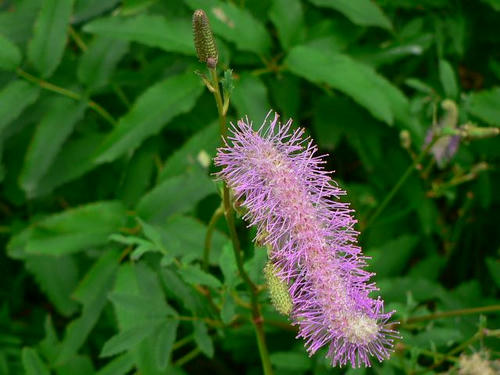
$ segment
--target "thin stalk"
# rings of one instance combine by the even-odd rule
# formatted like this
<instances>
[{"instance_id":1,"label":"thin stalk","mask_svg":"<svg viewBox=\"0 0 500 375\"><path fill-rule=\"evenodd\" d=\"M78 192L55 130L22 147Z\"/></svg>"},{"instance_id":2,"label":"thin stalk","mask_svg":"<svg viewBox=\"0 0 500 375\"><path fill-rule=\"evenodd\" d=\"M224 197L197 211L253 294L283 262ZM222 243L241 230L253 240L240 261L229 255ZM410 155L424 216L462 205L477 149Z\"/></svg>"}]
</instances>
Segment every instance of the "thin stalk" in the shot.
<instances>
[{"instance_id":1,"label":"thin stalk","mask_svg":"<svg viewBox=\"0 0 500 375\"><path fill-rule=\"evenodd\" d=\"M187 353L187 354L180 358L176 361L173 364L174 367L181 367L199 355L201 352L199 348L196 348L191 351Z\"/></svg>"},{"instance_id":2,"label":"thin stalk","mask_svg":"<svg viewBox=\"0 0 500 375\"><path fill-rule=\"evenodd\" d=\"M82 95L78 93L51 83L30 74L20 68L16 68L16 73L21 77L28 81L33 83L46 90L57 93L61 95L78 101L85 99ZM91 100L87 100L88 106L101 116L104 119L109 123L114 126L117 124L117 121L102 107L97 103Z\"/></svg>"},{"instance_id":3,"label":"thin stalk","mask_svg":"<svg viewBox=\"0 0 500 375\"><path fill-rule=\"evenodd\" d=\"M263 324L263 319L260 310L260 306L258 302L258 296L259 290L249 277L244 268L243 258L238 236L236 230L234 219L234 213L232 209L231 200L228 188L224 182L223 189L223 202L224 214L228 226L239 273L249 289L251 296L251 300L252 320L255 328L258 347L264 373L264 375L272 375L273 373L269 353L267 348ZM219 118L220 131L223 138L225 139L227 135L226 114L220 89L218 75L216 69L209 69L211 77L211 88L216 102Z\"/></svg>"},{"instance_id":4,"label":"thin stalk","mask_svg":"<svg viewBox=\"0 0 500 375\"><path fill-rule=\"evenodd\" d=\"M194 340L194 334L191 334L184 337L173 344L172 349L172 350L176 350L184 346Z\"/></svg>"},{"instance_id":5,"label":"thin stalk","mask_svg":"<svg viewBox=\"0 0 500 375\"><path fill-rule=\"evenodd\" d=\"M214 230L215 230L215 226L218 220L224 213L224 208L221 204L214 212L209 222L205 238L204 246L203 263L203 269L207 270L209 263L210 252L211 246L211 242Z\"/></svg>"},{"instance_id":6,"label":"thin stalk","mask_svg":"<svg viewBox=\"0 0 500 375\"><path fill-rule=\"evenodd\" d=\"M490 306L486 306L473 308L469 308L449 311L443 312L439 312L427 315L411 318L410 318L403 324L409 324L424 321L437 319L458 316L475 314L480 313L491 313L495 312L500 311L500 305L492 305Z\"/></svg>"},{"instance_id":7,"label":"thin stalk","mask_svg":"<svg viewBox=\"0 0 500 375\"><path fill-rule=\"evenodd\" d=\"M407 169L385 198L371 217L367 221L367 223L364 229L365 229L371 225L383 211L406 181L423 159L434 144L438 137L426 146L415 159L413 162Z\"/></svg>"}]
</instances>

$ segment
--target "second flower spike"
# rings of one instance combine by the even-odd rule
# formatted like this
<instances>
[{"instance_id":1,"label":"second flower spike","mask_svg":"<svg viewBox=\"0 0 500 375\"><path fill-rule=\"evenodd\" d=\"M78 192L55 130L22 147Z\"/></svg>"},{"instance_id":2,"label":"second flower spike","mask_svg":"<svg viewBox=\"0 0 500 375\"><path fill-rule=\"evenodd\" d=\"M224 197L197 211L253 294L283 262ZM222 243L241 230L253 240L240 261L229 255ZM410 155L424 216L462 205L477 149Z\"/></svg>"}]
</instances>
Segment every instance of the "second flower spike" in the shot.
<instances>
[{"instance_id":1,"label":"second flower spike","mask_svg":"<svg viewBox=\"0 0 500 375\"><path fill-rule=\"evenodd\" d=\"M199 60L206 63L208 68L213 69L216 67L218 60L218 52L214 37L208 18L204 10L198 9L193 13L193 31L195 48Z\"/></svg>"}]
</instances>

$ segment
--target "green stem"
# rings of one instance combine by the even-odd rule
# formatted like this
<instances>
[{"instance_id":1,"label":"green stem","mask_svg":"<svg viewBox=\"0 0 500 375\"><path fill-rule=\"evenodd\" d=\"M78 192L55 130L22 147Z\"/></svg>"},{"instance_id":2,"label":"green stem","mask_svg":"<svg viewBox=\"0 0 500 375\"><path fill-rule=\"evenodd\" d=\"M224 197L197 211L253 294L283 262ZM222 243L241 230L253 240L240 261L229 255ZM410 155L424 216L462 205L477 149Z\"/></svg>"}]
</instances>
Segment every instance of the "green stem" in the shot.
<instances>
[{"instance_id":1,"label":"green stem","mask_svg":"<svg viewBox=\"0 0 500 375\"><path fill-rule=\"evenodd\" d=\"M204 246L203 263L203 269L207 270L209 263L210 252L211 246L211 241L216 224L218 220L224 213L224 208L221 204L214 212L209 222L205 238Z\"/></svg>"},{"instance_id":2,"label":"green stem","mask_svg":"<svg viewBox=\"0 0 500 375\"><path fill-rule=\"evenodd\" d=\"M258 347L263 369L265 375L272 375L273 373L268 350L266 342L263 324L263 319L260 311L260 307L258 301L258 288L249 277L244 268L243 258L238 236L236 230L234 219L234 213L232 209L230 194L227 186L224 182L223 189L223 202L224 214L227 223L239 273L249 289L251 296L251 304L252 318L256 333ZM216 69L209 69L212 81L211 84L218 111L221 136L225 139L227 135L226 114L224 108L222 96L220 91L218 75Z\"/></svg>"},{"instance_id":3,"label":"green stem","mask_svg":"<svg viewBox=\"0 0 500 375\"><path fill-rule=\"evenodd\" d=\"M425 156L434 144L438 137L426 146L415 159L400 178L396 184L388 194L371 217L367 221L367 223L364 229L370 226L378 217L383 211L406 181L413 172L418 164L422 161Z\"/></svg>"},{"instance_id":4,"label":"green stem","mask_svg":"<svg viewBox=\"0 0 500 375\"><path fill-rule=\"evenodd\" d=\"M181 367L199 355L201 352L199 348L196 348L191 351L187 353L187 354L180 358L176 361L173 364L174 367Z\"/></svg>"},{"instance_id":5,"label":"green stem","mask_svg":"<svg viewBox=\"0 0 500 375\"><path fill-rule=\"evenodd\" d=\"M424 321L437 319L458 316L474 314L479 313L491 313L495 312L500 311L500 305L492 305L490 306L486 306L473 308L469 308L457 310L448 311L444 312L439 312L423 316L416 317L410 318L404 324L409 324Z\"/></svg>"},{"instance_id":6,"label":"green stem","mask_svg":"<svg viewBox=\"0 0 500 375\"><path fill-rule=\"evenodd\" d=\"M172 350L176 350L184 346L194 340L194 334L191 334L184 337L173 344L172 349Z\"/></svg>"},{"instance_id":7,"label":"green stem","mask_svg":"<svg viewBox=\"0 0 500 375\"><path fill-rule=\"evenodd\" d=\"M85 99L82 95L76 92L60 87L28 73L21 68L17 68L16 73L21 77L28 81L33 83L46 90L57 93L61 95L78 101ZM109 123L114 126L118 123L105 109L95 102L91 100L87 100L88 106L101 116L104 119Z\"/></svg>"}]
</instances>

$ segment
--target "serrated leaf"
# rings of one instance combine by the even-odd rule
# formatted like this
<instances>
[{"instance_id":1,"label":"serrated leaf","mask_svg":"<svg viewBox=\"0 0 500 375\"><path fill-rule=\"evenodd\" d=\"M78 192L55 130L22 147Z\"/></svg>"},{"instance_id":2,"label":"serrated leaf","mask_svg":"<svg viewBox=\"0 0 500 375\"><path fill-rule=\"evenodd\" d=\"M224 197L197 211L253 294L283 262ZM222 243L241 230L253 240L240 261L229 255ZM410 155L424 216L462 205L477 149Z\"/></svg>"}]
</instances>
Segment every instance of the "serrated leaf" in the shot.
<instances>
[{"instance_id":1,"label":"serrated leaf","mask_svg":"<svg viewBox=\"0 0 500 375\"><path fill-rule=\"evenodd\" d=\"M69 137L77 121L81 119L84 113L86 107L86 103L79 103L67 98L61 97L57 97L54 101L50 103L45 114L41 120L35 131L26 155L23 167L20 176L20 184L29 197L33 197L33 192L36 191L38 182L44 175L52 164L67 138Z\"/></svg>"},{"instance_id":2,"label":"serrated leaf","mask_svg":"<svg viewBox=\"0 0 500 375\"><path fill-rule=\"evenodd\" d=\"M111 76L116 66L128 51L129 43L125 41L111 39L105 36L97 36L89 46L80 59L77 71L77 75L80 82L87 86L87 89L91 92L108 84Z\"/></svg>"},{"instance_id":3,"label":"serrated leaf","mask_svg":"<svg viewBox=\"0 0 500 375\"><path fill-rule=\"evenodd\" d=\"M271 40L263 24L259 21L246 9L239 8L234 3L226 3L216 0L186 0L187 5L193 10L198 9L205 9L209 18L214 33L224 39L231 42L235 43L238 49L246 51L250 51L259 54L265 54L269 51L271 44Z\"/></svg>"},{"instance_id":4,"label":"serrated leaf","mask_svg":"<svg viewBox=\"0 0 500 375\"><path fill-rule=\"evenodd\" d=\"M114 278L119 265L120 255L120 251L116 250L108 250L94 263L75 290L73 294L74 299L75 299L83 304L83 309L81 315L75 319L67 326L61 349L57 361L59 363L65 363L73 357L84 343L97 321L107 303L108 294L112 287Z\"/></svg>"},{"instance_id":5,"label":"serrated leaf","mask_svg":"<svg viewBox=\"0 0 500 375\"><path fill-rule=\"evenodd\" d=\"M456 98L458 94L458 86L454 71L450 63L443 59L439 59L439 75L441 82L442 86L447 97L452 98Z\"/></svg>"},{"instance_id":6,"label":"serrated leaf","mask_svg":"<svg viewBox=\"0 0 500 375\"><path fill-rule=\"evenodd\" d=\"M200 153L205 152L211 157L215 156L216 148L220 143L220 132L218 123L213 123L196 133L166 160L159 177L160 182L168 178L184 173L187 169L194 168L198 168L199 161L198 160Z\"/></svg>"},{"instance_id":7,"label":"serrated leaf","mask_svg":"<svg viewBox=\"0 0 500 375\"><path fill-rule=\"evenodd\" d=\"M355 24L363 26L376 26L388 29L392 29L392 25L391 22L378 6L372 0L310 0L314 5L332 8L342 13Z\"/></svg>"},{"instance_id":8,"label":"serrated leaf","mask_svg":"<svg viewBox=\"0 0 500 375\"><path fill-rule=\"evenodd\" d=\"M198 284L203 285L214 288L218 288L222 286L221 282L217 278L210 274L203 271L198 267L190 265L181 268L177 271L180 275L187 283L192 284Z\"/></svg>"},{"instance_id":9,"label":"serrated leaf","mask_svg":"<svg viewBox=\"0 0 500 375\"><path fill-rule=\"evenodd\" d=\"M169 216L178 213L183 213L193 208L196 203L203 198L215 192L215 186L205 173L198 171L193 171L190 173L186 173L182 175L166 179L142 197L137 206L137 211L140 217L147 221L159 223Z\"/></svg>"},{"instance_id":10,"label":"serrated leaf","mask_svg":"<svg viewBox=\"0 0 500 375\"><path fill-rule=\"evenodd\" d=\"M224 324L230 324L233 319L235 315L235 311L236 305L234 300L229 291L226 291L222 307L220 313L221 319Z\"/></svg>"},{"instance_id":11,"label":"serrated leaf","mask_svg":"<svg viewBox=\"0 0 500 375\"><path fill-rule=\"evenodd\" d=\"M134 360L133 353L127 352L117 357L109 362L96 373L96 375L124 375L128 373L132 368L134 364Z\"/></svg>"},{"instance_id":12,"label":"serrated leaf","mask_svg":"<svg viewBox=\"0 0 500 375\"><path fill-rule=\"evenodd\" d=\"M77 310L77 304L70 296L74 288L77 284L78 278L78 268L75 260L69 256L53 257L33 255L28 255L26 259L26 268L34 275L41 290L45 292L51 302L60 314L64 316L69 316Z\"/></svg>"},{"instance_id":13,"label":"serrated leaf","mask_svg":"<svg viewBox=\"0 0 500 375\"><path fill-rule=\"evenodd\" d=\"M0 69L11 71L18 67L21 61L21 52L17 46L10 40L4 35L0 34Z\"/></svg>"},{"instance_id":14,"label":"serrated leaf","mask_svg":"<svg viewBox=\"0 0 500 375\"><path fill-rule=\"evenodd\" d=\"M288 50L288 49L302 40L304 33L304 24L302 4L300 0L273 0L272 5L269 11L269 17L277 29L279 40L284 50Z\"/></svg>"},{"instance_id":15,"label":"serrated leaf","mask_svg":"<svg viewBox=\"0 0 500 375\"><path fill-rule=\"evenodd\" d=\"M67 31L73 6L73 0L67 0L63 1L55 0L43 0L42 7L35 24L33 37L28 47L28 58L33 65L44 78L49 77L55 70L59 64L63 55L67 37Z\"/></svg>"},{"instance_id":16,"label":"serrated leaf","mask_svg":"<svg viewBox=\"0 0 500 375\"><path fill-rule=\"evenodd\" d=\"M32 84L20 80L16 80L3 87L0 93L0 112L0 136L4 128L12 121L18 117L25 108L36 101L39 95L40 89Z\"/></svg>"},{"instance_id":17,"label":"serrated leaf","mask_svg":"<svg viewBox=\"0 0 500 375\"><path fill-rule=\"evenodd\" d=\"M47 366L40 358L36 350L31 348L25 347L22 351L22 361L24 370L26 375L51 375Z\"/></svg>"},{"instance_id":18,"label":"serrated leaf","mask_svg":"<svg viewBox=\"0 0 500 375\"><path fill-rule=\"evenodd\" d=\"M174 342L176 338L178 325L180 323L176 320L168 321L160 327L156 335L155 349L155 353L156 357L157 367L163 370L166 368L170 360Z\"/></svg>"},{"instance_id":19,"label":"serrated leaf","mask_svg":"<svg viewBox=\"0 0 500 375\"><path fill-rule=\"evenodd\" d=\"M222 252L219 258L219 264L223 274L224 278L224 284L230 288L234 287L236 282L238 279L238 269L235 258L233 248L231 243L227 243L223 248Z\"/></svg>"},{"instance_id":20,"label":"serrated leaf","mask_svg":"<svg viewBox=\"0 0 500 375\"><path fill-rule=\"evenodd\" d=\"M485 125L489 125L500 126L500 87L495 87L489 90L484 90L472 93L469 97L469 101L468 112L486 123Z\"/></svg>"},{"instance_id":21,"label":"serrated leaf","mask_svg":"<svg viewBox=\"0 0 500 375\"><path fill-rule=\"evenodd\" d=\"M210 337L206 324L203 322L198 320L193 322L195 342L199 348L207 357L212 358L214 354L214 349L212 340Z\"/></svg>"},{"instance_id":22,"label":"serrated leaf","mask_svg":"<svg viewBox=\"0 0 500 375\"><path fill-rule=\"evenodd\" d=\"M192 28L190 19L167 19L161 16L142 14L131 18L111 17L94 20L84 26L83 30L86 32L126 41L131 41L141 43L153 47L157 47L169 52L175 52L190 55L195 55L195 51L192 39Z\"/></svg>"},{"instance_id":23,"label":"serrated leaf","mask_svg":"<svg viewBox=\"0 0 500 375\"><path fill-rule=\"evenodd\" d=\"M43 177L39 181L34 192L33 190L31 195L35 197L50 193L54 189L79 177L97 166L93 159L97 148L104 138L104 134L100 133L89 133L82 137L68 140L60 152L56 157L51 166Z\"/></svg>"},{"instance_id":24,"label":"serrated leaf","mask_svg":"<svg viewBox=\"0 0 500 375\"><path fill-rule=\"evenodd\" d=\"M237 82L231 98L233 103L237 110L239 118L247 116L256 124L260 125L263 121L270 108L267 93L267 89L261 79L249 73L243 73Z\"/></svg>"},{"instance_id":25,"label":"serrated leaf","mask_svg":"<svg viewBox=\"0 0 500 375\"><path fill-rule=\"evenodd\" d=\"M126 219L126 214L125 209L121 203L117 202L96 202L87 205L72 209L67 210L61 213L52 215L38 222L33 226L33 230L28 240L26 248L26 252L30 254L40 254L58 256L84 250L90 247L101 246L107 242L110 235L118 230L124 223Z\"/></svg>"},{"instance_id":26,"label":"serrated leaf","mask_svg":"<svg viewBox=\"0 0 500 375\"><path fill-rule=\"evenodd\" d=\"M189 71L188 73L171 77L147 89L136 101L130 112L121 118L118 124L106 138L100 147L95 158L97 163L109 162L114 160L125 153L135 149L148 137L159 132L171 119L180 114L189 111L194 105L203 89L198 78Z\"/></svg>"},{"instance_id":27,"label":"serrated leaf","mask_svg":"<svg viewBox=\"0 0 500 375\"><path fill-rule=\"evenodd\" d=\"M289 54L286 62L292 72L309 80L315 83L325 83L342 92L350 96L357 102L368 110L374 117L383 121L390 125L394 123L394 113L387 90L383 90L382 84L389 85L382 76L379 75L370 68L342 54L325 52L314 48L304 46L300 46L292 49Z\"/></svg>"},{"instance_id":28,"label":"serrated leaf","mask_svg":"<svg viewBox=\"0 0 500 375\"><path fill-rule=\"evenodd\" d=\"M108 357L133 348L137 346L140 342L153 333L159 326L159 322L147 322L147 323L135 326L129 329L115 335L108 340L104 345L100 354L100 357Z\"/></svg>"}]
</instances>

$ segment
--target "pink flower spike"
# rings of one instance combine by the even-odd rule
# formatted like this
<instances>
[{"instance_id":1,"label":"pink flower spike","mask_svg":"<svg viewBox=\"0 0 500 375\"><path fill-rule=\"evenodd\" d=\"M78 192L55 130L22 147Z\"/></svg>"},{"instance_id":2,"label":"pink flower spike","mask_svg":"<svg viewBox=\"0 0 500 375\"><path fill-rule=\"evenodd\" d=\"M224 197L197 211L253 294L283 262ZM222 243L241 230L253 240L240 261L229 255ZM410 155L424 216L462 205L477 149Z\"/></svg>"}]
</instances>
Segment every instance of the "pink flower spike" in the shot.
<instances>
[{"instance_id":1,"label":"pink flower spike","mask_svg":"<svg viewBox=\"0 0 500 375\"><path fill-rule=\"evenodd\" d=\"M292 119L281 125L276 113L272 121L265 121L257 131L253 130L251 122L241 120L230 128L230 135L215 158L215 164L223 169L216 175L226 182L236 198L247 209L244 219L257 228L257 239L268 247L270 260L280 270L278 276L287 284L293 305L290 315L293 324L299 326L298 337L304 338L306 348L311 355L324 346L328 346L327 357L331 359L333 366L350 363L352 367L370 366L370 356L380 361L389 357L398 334L386 325L393 312L384 312L383 300L370 297L370 292L378 290L370 279L374 274L365 270L367 256L363 256L360 248L356 245L358 233L354 228L356 222L349 204L341 202L337 198L346 194L330 177L330 172L324 170L325 156L317 156L317 147L304 133L303 129L291 130Z\"/></svg>"}]
</instances>

